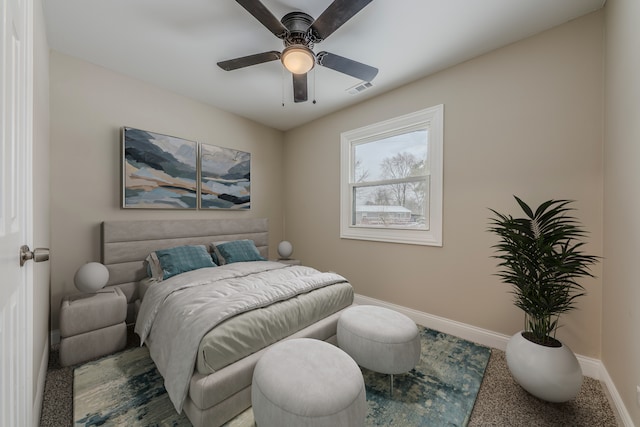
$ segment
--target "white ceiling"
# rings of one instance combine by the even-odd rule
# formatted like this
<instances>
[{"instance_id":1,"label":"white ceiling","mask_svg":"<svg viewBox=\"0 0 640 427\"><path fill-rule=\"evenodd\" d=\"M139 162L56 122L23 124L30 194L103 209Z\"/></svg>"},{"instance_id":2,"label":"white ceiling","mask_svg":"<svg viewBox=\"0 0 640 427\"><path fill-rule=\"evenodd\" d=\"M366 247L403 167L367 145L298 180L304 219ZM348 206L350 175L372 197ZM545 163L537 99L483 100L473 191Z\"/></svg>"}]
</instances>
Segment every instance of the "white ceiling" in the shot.
<instances>
[{"instance_id":1,"label":"white ceiling","mask_svg":"<svg viewBox=\"0 0 640 427\"><path fill-rule=\"evenodd\" d=\"M361 82L351 77L317 65L309 74L309 102L294 104L292 97L291 75L284 72L280 61L275 61L228 72L215 65L219 61L271 50L282 51L283 43L234 0L47 0L43 2L49 44L52 49L154 84L278 129L287 130L471 58L553 27L603 7L604 0L375 0L314 49L315 53L324 50L376 67L380 70L370 89L356 95L348 94L346 90ZM332 0L263 0L264 5L279 19L288 12L301 10L317 18Z\"/></svg>"}]
</instances>

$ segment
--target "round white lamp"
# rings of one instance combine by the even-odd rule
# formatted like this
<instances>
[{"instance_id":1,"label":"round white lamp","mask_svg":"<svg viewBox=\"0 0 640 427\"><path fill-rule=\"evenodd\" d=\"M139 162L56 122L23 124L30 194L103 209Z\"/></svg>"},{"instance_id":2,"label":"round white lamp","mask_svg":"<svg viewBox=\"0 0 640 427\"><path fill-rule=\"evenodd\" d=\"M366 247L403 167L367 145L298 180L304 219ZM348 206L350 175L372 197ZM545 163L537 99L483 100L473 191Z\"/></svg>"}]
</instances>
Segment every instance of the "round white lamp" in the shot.
<instances>
[{"instance_id":1,"label":"round white lamp","mask_svg":"<svg viewBox=\"0 0 640 427\"><path fill-rule=\"evenodd\" d=\"M80 267L75 274L74 278L74 282L77 289L83 292L90 293L95 292L103 288L107 284L109 277L108 269L103 264L96 262L89 262Z\"/></svg>"},{"instance_id":2,"label":"round white lamp","mask_svg":"<svg viewBox=\"0 0 640 427\"><path fill-rule=\"evenodd\" d=\"M278 253L281 259L289 259L293 251L293 247L292 244L288 241L281 241L278 246Z\"/></svg>"}]
</instances>

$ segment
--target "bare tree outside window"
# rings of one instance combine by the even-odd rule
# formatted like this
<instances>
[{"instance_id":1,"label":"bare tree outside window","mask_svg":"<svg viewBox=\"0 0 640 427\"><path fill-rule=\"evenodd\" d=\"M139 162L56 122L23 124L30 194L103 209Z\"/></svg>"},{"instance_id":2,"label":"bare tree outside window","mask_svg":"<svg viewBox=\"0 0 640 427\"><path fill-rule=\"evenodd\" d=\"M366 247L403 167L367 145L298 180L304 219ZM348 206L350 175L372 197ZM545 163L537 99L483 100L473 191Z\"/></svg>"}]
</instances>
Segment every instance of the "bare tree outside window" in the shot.
<instances>
[{"instance_id":1,"label":"bare tree outside window","mask_svg":"<svg viewBox=\"0 0 640 427\"><path fill-rule=\"evenodd\" d=\"M356 211L353 217L353 225L373 227L422 228L429 227L425 220L426 202L426 192L428 177L426 166L428 147L428 134L426 130L421 129L360 144L355 147L354 171Z\"/></svg>"},{"instance_id":2,"label":"bare tree outside window","mask_svg":"<svg viewBox=\"0 0 640 427\"><path fill-rule=\"evenodd\" d=\"M397 180L404 178L426 176L425 160L417 158L413 153L403 152L383 160L381 167L384 179ZM416 215L424 216L425 186L425 182L422 180L418 181L405 181L391 185L391 190L395 204L409 208Z\"/></svg>"}]
</instances>

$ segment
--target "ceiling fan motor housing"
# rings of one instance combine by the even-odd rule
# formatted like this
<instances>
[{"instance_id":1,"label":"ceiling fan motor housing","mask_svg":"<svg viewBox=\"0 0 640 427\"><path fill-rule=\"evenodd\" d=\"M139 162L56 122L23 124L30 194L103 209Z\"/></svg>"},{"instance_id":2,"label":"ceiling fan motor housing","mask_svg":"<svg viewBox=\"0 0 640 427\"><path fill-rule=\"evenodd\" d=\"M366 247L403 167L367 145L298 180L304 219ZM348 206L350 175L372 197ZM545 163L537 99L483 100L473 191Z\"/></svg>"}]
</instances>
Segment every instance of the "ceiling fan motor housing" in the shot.
<instances>
[{"instance_id":1,"label":"ceiling fan motor housing","mask_svg":"<svg viewBox=\"0 0 640 427\"><path fill-rule=\"evenodd\" d=\"M285 46L298 45L302 45L312 49L313 47L313 43L308 30L314 20L311 16L303 12L291 12L283 16L281 22L287 29L289 33L285 35L284 39Z\"/></svg>"}]
</instances>

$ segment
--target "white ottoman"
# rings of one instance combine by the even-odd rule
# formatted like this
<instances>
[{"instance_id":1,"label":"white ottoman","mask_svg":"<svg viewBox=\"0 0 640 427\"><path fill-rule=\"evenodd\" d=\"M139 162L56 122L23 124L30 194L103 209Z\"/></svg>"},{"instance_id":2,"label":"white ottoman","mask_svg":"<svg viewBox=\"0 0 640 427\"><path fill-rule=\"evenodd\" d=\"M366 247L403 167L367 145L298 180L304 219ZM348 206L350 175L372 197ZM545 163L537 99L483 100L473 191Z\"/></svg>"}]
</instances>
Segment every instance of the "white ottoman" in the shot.
<instances>
[{"instance_id":1,"label":"white ottoman","mask_svg":"<svg viewBox=\"0 0 640 427\"><path fill-rule=\"evenodd\" d=\"M345 352L327 342L306 338L287 340L276 344L263 355L256 365L253 376L251 392L254 417L258 427L279 427L296 426L315 427L364 426L367 411L365 386L360 368Z\"/></svg>"},{"instance_id":2,"label":"white ottoman","mask_svg":"<svg viewBox=\"0 0 640 427\"><path fill-rule=\"evenodd\" d=\"M393 392L393 375L407 372L414 368L420 359L421 347L419 332L415 323L405 315L392 310L381 307L365 305L351 307L343 311L338 321L337 330L337 339L339 347L347 353L361 366L376 372L390 374L390 391Z\"/></svg>"}]
</instances>

